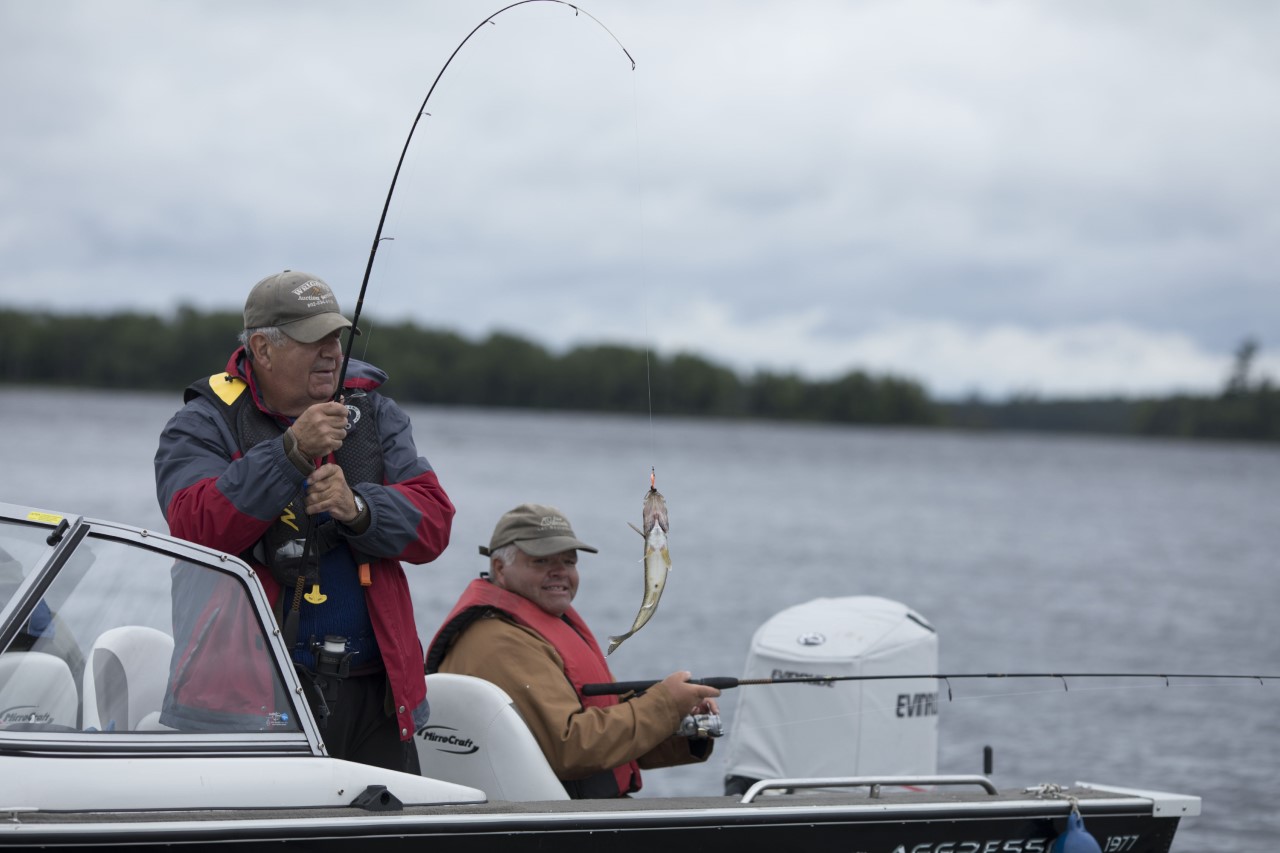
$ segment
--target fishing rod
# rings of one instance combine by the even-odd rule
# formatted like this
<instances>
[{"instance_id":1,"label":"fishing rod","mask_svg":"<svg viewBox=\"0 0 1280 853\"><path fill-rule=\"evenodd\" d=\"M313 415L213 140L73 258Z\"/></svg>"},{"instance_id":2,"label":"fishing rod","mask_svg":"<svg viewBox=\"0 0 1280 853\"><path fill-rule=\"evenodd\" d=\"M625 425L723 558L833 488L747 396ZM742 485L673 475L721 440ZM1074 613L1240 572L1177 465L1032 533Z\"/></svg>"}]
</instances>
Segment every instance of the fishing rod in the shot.
<instances>
[{"instance_id":1,"label":"fishing rod","mask_svg":"<svg viewBox=\"0 0 1280 853\"><path fill-rule=\"evenodd\" d=\"M491 14L477 25L455 48L436 76L415 116L396 165L376 229L353 315L351 327L348 331L342 366L335 391L335 399L341 395L362 308L376 254L383 239L382 234L393 194L408 150L419 122L424 115L430 115L426 111L427 104L448 67L464 46L475 34L487 24L493 24L496 17L511 9L528 3L541 2L556 3L574 9L575 17L579 14L585 15L602 28L618 45L631 63L632 71L637 65L627 49L605 25L588 12L565 0L519 0Z\"/></svg>"},{"instance_id":2,"label":"fishing rod","mask_svg":"<svg viewBox=\"0 0 1280 853\"><path fill-rule=\"evenodd\" d=\"M1266 681L1280 680L1280 675L1125 672L1061 672L1029 673L1012 673L889 674L832 676L806 676L755 678L711 677L690 679L688 683L716 688L722 690L746 686L789 684L829 684L833 682L930 679L946 682L948 687L948 700L952 699L950 682L954 680L977 679L1057 679L1062 681L1064 691L1069 690L1067 679L1102 678L1157 678L1165 680L1165 686L1172 686L1171 679L1210 679L1255 680L1264 687ZM583 696L641 693L661 681L651 680L585 684L582 689Z\"/></svg>"}]
</instances>

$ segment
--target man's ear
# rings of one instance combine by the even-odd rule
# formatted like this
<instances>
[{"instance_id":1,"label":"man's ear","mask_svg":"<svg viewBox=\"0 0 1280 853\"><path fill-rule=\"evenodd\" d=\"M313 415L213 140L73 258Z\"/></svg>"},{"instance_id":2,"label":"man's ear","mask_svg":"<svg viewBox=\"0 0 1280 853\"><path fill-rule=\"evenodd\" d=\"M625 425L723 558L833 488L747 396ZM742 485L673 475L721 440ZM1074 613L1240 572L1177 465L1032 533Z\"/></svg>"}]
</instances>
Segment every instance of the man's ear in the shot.
<instances>
[{"instance_id":1,"label":"man's ear","mask_svg":"<svg viewBox=\"0 0 1280 853\"><path fill-rule=\"evenodd\" d=\"M249 339L248 346L254 363L269 367L271 345L265 334L254 334Z\"/></svg>"},{"instance_id":2,"label":"man's ear","mask_svg":"<svg viewBox=\"0 0 1280 853\"><path fill-rule=\"evenodd\" d=\"M491 557L490 568L490 576L493 582L499 587L505 589L503 571L505 568L503 561L495 556Z\"/></svg>"}]
</instances>

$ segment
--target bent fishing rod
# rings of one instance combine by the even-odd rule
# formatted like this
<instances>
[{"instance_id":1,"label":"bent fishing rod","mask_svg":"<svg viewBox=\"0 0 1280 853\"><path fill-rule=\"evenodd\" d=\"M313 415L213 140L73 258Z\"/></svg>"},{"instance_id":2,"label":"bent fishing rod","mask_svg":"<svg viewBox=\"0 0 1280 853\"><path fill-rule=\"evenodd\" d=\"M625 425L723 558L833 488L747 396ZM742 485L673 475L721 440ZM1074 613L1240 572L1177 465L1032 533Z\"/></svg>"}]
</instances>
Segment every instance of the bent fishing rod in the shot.
<instances>
[{"instance_id":1,"label":"bent fishing rod","mask_svg":"<svg viewBox=\"0 0 1280 853\"><path fill-rule=\"evenodd\" d=\"M360 316L376 254L383 239L382 234L391 202L404 161L418 125L423 116L430 114L426 112L427 104L448 67L468 41L487 24L493 24L496 17L515 7L536 2L551 2L574 9L575 17L580 14L585 15L603 29L618 45L631 63L632 71L637 65L627 49L605 25L588 12L565 0L519 0L491 14L477 25L455 48L436 76L415 116L396 165L376 229L359 292L343 356L343 360L335 391L335 399L341 395L345 383L345 379Z\"/></svg>"},{"instance_id":2,"label":"bent fishing rod","mask_svg":"<svg viewBox=\"0 0 1280 853\"><path fill-rule=\"evenodd\" d=\"M849 681L917 680L926 679L942 681L948 685L948 698L952 699L950 682L954 680L977 679L1056 679L1062 682L1064 690L1069 690L1067 679L1096 679L1149 678L1164 679L1166 688L1172 686L1171 679L1255 680L1264 687L1266 681L1280 680L1280 675L1125 672L1048 672L1040 673L1019 672L1013 673L888 674L832 676L803 676L756 678L712 677L690 679L688 683L711 687L722 690L748 686L791 684L826 684ZM662 679L584 684L582 690L583 696L611 695L642 692L659 683Z\"/></svg>"}]
</instances>

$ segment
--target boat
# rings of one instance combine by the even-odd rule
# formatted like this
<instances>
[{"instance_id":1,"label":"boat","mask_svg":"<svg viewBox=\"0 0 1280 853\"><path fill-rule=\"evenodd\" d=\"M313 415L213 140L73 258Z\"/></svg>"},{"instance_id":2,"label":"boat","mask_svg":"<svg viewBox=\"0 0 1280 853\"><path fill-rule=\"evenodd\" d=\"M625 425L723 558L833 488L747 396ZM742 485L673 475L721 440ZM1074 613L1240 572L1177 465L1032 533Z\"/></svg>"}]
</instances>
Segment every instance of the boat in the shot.
<instances>
[{"instance_id":1,"label":"boat","mask_svg":"<svg viewBox=\"0 0 1280 853\"><path fill-rule=\"evenodd\" d=\"M505 693L494 685L464 676L427 676L432 715L415 736L423 774L401 773L332 758L308 705L256 573L238 558L138 526L0 502L0 850L88 850L177 846L183 850L291 851L630 850L783 849L896 853L1041 853L1073 832L1086 831L1104 851L1168 852L1181 819L1199 814L1200 797L1085 782L1001 791L985 776L859 774L760 778L733 794L584 801L568 799ZM200 710L192 698L214 690L266 697L247 711ZM189 650L212 642L222 653L212 659Z\"/></svg>"}]
</instances>

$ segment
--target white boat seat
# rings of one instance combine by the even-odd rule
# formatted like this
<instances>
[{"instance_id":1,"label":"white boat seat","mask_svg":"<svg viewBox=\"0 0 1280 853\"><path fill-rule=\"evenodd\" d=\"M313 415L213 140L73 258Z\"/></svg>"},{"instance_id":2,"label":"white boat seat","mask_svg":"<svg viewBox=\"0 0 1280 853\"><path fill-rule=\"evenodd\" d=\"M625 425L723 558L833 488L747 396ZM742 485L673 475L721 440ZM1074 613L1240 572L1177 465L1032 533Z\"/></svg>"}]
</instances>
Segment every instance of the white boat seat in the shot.
<instances>
[{"instance_id":1,"label":"white boat seat","mask_svg":"<svg viewBox=\"0 0 1280 853\"><path fill-rule=\"evenodd\" d=\"M150 627L131 625L110 629L99 636L90 649L83 676L84 700L83 728L104 731L137 730L144 719L161 708L167 683L174 643L172 638L164 632Z\"/></svg>"},{"instance_id":2,"label":"white boat seat","mask_svg":"<svg viewBox=\"0 0 1280 853\"><path fill-rule=\"evenodd\" d=\"M428 724L417 732L415 739L422 775L483 790L490 800L524 801L569 799L565 789L552 770L535 739L505 691L490 682L470 676L437 673L426 676L430 714Z\"/></svg>"},{"instance_id":3,"label":"white boat seat","mask_svg":"<svg viewBox=\"0 0 1280 853\"><path fill-rule=\"evenodd\" d=\"M55 655L32 651L10 651L0 655L0 725L28 723L60 725L75 728L78 722L79 699L73 674L67 663Z\"/></svg>"}]
</instances>

